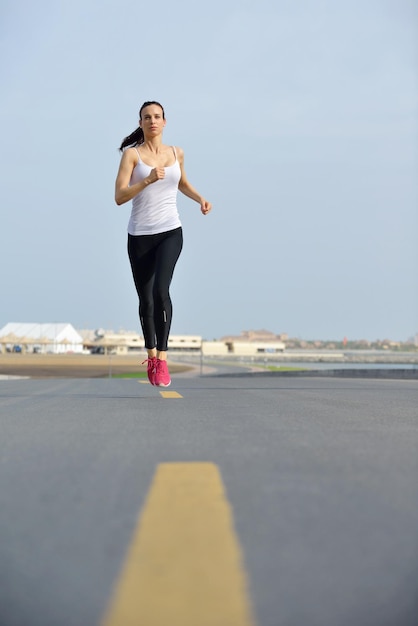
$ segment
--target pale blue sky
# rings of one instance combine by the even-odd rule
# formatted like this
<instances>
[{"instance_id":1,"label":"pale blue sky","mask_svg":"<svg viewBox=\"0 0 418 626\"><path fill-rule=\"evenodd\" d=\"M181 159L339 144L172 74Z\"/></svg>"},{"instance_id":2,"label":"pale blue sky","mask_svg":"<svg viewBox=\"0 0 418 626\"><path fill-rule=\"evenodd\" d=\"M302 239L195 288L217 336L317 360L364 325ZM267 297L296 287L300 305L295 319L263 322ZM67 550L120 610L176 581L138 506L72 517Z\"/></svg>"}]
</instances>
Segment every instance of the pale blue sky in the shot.
<instances>
[{"instance_id":1,"label":"pale blue sky","mask_svg":"<svg viewBox=\"0 0 418 626\"><path fill-rule=\"evenodd\" d=\"M417 3L412 0L269 0L200 3L190 0L143 3L130 0L4 0L0 8L1 127L0 164L2 177L0 266L1 270L0 327L9 322L70 322L77 328L139 329L136 298L126 252L126 230L131 205L116 206L113 197L120 140L136 127L139 105L152 98L164 104L167 120L164 141L184 148L186 170L193 185L214 204L212 214L203 218L197 205L179 193L179 206L186 242L171 285L174 311L172 333L198 333L209 339L260 328L310 339L406 339L418 332L418 221L417 164L418 114Z\"/></svg>"}]
</instances>

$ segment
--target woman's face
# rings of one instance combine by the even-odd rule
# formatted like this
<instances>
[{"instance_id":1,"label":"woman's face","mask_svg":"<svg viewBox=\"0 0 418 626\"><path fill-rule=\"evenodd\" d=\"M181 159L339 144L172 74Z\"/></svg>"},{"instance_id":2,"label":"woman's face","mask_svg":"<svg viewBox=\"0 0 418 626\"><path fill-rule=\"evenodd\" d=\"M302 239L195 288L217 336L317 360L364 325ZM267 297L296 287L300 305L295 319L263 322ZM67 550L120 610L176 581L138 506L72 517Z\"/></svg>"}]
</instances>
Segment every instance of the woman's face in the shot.
<instances>
[{"instance_id":1,"label":"woman's face","mask_svg":"<svg viewBox=\"0 0 418 626\"><path fill-rule=\"evenodd\" d=\"M147 106L142 109L141 116L139 124L143 131L145 135L150 135L154 136L161 133L166 123L166 121L163 116L163 112L160 106L152 104Z\"/></svg>"}]
</instances>

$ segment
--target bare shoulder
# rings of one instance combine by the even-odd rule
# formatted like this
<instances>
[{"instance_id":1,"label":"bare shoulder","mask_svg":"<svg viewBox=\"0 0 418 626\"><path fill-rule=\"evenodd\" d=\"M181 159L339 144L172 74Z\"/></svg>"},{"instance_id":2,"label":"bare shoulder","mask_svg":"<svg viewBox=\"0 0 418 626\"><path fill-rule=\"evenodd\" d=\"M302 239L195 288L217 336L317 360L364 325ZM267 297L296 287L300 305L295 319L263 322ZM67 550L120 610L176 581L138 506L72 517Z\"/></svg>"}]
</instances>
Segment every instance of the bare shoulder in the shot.
<instances>
[{"instance_id":1,"label":"bare shoulder","mask_svg":"<svg viewBox=\"0 0 418 626\"><path fill-rule=\"evenodd\" d=\"M128 148L123 151L120 162L119 169L118 178L123 177L130 176L133 170L136 166L139 159L138 154L134 148Z\"/></svg>"},{"instance_id":2,"label":"bare shoulder","mask_svg":"<svg viewBox=\"0 0 418 626\"><path fill-rule=\"evenodd\" d=\"M139 159L139 155L137 150L135 147L132 147L125 149L122 158L128 163L132 163L136 165Z\"/></svg>"},{"instance_id":3,"label":"bare shoulder","mask_svg":"<svg viewBox=\"0 0 418 626\"><path fill-rule=\"evenodd\" d=\"M178 160L182 163L184 160L184 152L182 148L178 146L175 146L175 148Z\"/></svg>"}]
</instances>

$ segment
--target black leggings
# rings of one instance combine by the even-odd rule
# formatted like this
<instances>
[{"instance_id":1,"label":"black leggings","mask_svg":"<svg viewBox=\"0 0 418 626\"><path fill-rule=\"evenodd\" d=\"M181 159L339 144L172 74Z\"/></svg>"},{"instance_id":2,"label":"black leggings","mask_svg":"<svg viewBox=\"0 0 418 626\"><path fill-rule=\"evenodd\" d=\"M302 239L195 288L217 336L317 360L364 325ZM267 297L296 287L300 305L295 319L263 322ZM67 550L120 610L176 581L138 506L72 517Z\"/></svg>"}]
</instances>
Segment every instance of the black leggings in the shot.
<instances>
[{"instance_id":1,"label":"black leggings","mask_svg":"<svg viewBox=\"0 0 418 626\"><path fill-rule=\"evenodd\" d=\"M128 234L128 253L135 285L139 299L139 316L145 342L145 348L150 349L156 348L160 351L166 351L172 318L172 304L169 292L169 288L176 263L181 253L183 242L182 227L173 230L153 235L143 235L135 236Z\"/></svg>"}]
</instances>

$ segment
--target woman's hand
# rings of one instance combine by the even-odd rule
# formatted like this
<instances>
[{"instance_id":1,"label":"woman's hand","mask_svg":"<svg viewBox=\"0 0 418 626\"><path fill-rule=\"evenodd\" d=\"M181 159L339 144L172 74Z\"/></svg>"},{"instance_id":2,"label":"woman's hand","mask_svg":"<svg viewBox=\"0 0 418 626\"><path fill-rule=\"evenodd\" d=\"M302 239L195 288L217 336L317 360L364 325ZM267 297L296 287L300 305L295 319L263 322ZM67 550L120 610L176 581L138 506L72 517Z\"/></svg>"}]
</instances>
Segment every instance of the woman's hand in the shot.
<instances>
[{"instance_id":1,"label":"woman's hand","mask_svg":"<svg viewBox=\"0 0 418 626\"><path fill-rule=\"evenodd\" d=\"M212 204L206 200L204 199L202 199L200 203L201 205L201 211L203 215L207 215L210 211L212 207Z\"/></svg>"},{"instance_id":2,"label":"woman's hand","mask_svg":"<svg viewBox=\"0 0 418 626\"><path fill-rule=\"evenodd\" d=\"M152 169L148 177L147 178L150 184L162 179L164 179L165 175L165 168L163 167L157 167Z\"/></svg>"}]
</instances>

